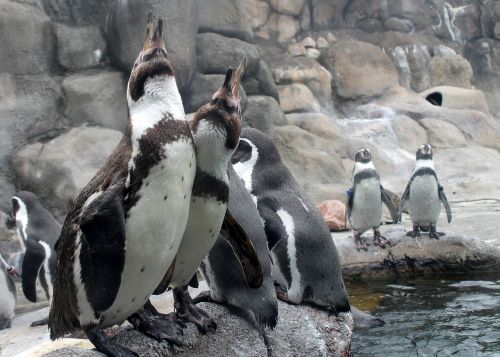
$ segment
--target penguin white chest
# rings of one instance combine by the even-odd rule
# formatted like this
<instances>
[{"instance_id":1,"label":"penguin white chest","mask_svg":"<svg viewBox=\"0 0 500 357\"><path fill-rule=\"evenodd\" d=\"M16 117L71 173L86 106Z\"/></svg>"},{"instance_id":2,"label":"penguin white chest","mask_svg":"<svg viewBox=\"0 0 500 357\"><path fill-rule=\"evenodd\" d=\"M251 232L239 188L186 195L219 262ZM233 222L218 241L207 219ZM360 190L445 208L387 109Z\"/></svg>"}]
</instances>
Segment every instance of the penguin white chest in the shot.
<instances>
[{"instance_id":1,"label":"penguin white chest","mask_svg":"<svg viewBox=\"0 0 500 357\"><path fill-rule=\"evenodd\" d=\"M0 319L11 319L14 315L15 304L16 298L14 294L10 291L8 277L6 272L2 270L0 273Z\"/></svg>"},{"instance_id":2,"label":"penguin white chest","mask_svg":"<svg viewBox=\"0 0 500 357\"><path fill-rule=\"evenodd\" d=\"M224 203L212 197L205 198L197 196L193 196L191 202L187 226L176 256L176 262L172 279L171 286L175 287L187 284L200 265L203 259L210 251L217 239L224 218L227 205Z\"/></svg>"},{"instance_id":3,"label":"penguin white chest","mask_svg":"<svg viewBox=\"0 0 500 357\"><path fill-rule=\"evenodd\" d=\"M440 202L438 192L438 185L436 179L433 175L423 175L414 177L410 187L408 204L409 204L410 215L412 222L425 227L437 222L440 212Z\"/></svg>"},{"instance_id":4,"label":"penguin white chest","mask_svg":"<svg viewBox=\"0 0 500 357\"><path fill-rule=\"evenodd\" d=\"M196 165L193 146L191 140L177 140L167 144L163 147L167 156L151 168L138 193L139 199L129 211L126 226L125 264L123 270L120 287L112 306L104 314L104 319L106 326L121 322L141 307L157 287L173 260L179 247L188 220L189 205Z\"/></svg>"},{"instance_id":5,"label":"penguin white chest","mask_svg":"<svg viewBox=\"0 0 500 357\"><path fill-rule=\"evenodd\" d=\"M380 225L382 213L382 206L380 184L379 180L375 178L369 178L362 180L356 184L353 201L353 205L350 218L350 222L353 229L360 233L362 233L370 229L378 227Z\"/></svg>"}]
</instances>

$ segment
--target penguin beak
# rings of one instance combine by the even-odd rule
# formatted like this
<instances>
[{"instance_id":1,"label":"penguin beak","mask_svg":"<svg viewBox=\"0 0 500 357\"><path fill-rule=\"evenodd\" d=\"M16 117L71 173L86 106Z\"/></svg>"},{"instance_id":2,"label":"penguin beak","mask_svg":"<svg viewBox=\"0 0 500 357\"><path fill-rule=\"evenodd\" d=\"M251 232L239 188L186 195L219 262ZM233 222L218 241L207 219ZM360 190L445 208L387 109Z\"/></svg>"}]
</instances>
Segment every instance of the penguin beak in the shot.
<instances>
[{"instance_id":1,"label":"penguin beak","mask_svg":"<svg viewBox=\"0 0 500 357\"><path fill-rule=\"evenodd\" d=\"M240 83L245 71L247 63L247 61L246 57L244 57L238 66L235 72L234 71L233 80L231 86L232 94L235 98L239 99L240 97Z\"/></svg>"},{"instance_id":2,"label":"penguin beak","mask_svg":"<svg viewBox=\"0 0 500 357\"><path fill-rule=\"evenodd\" d=\"M163 38L163 20L159 18L156 27L151 12L148 16L146 36L146 40L143 47L143 56L154 54L157 50L162 50L166 51L165 44Z\"/></svg>"}]
</instances>

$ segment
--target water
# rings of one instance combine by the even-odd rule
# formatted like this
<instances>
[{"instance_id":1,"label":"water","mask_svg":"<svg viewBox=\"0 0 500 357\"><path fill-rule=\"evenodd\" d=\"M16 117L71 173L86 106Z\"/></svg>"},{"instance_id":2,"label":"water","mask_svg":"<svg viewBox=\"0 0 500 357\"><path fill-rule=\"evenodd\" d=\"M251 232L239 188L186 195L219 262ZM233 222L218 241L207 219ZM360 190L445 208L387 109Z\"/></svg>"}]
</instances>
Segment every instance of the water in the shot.
<instances>
[{"instance_id":1,"label":"water","mask_svg":"<svg viewBox=\"0 0 500 357\"><path fill-rule=\"evenodd\" d=\"M486 275L462 277L458 279L450 278L387 282L371 282L367 284L350 284L351 300L354 305L366 310L371 309L372 313L386 321L384 326L367 330L356 330L353 337L352 350L352 357L377 356L391 357L410 356L500 356L500 273Z\"/></svg>"}]
</instances>

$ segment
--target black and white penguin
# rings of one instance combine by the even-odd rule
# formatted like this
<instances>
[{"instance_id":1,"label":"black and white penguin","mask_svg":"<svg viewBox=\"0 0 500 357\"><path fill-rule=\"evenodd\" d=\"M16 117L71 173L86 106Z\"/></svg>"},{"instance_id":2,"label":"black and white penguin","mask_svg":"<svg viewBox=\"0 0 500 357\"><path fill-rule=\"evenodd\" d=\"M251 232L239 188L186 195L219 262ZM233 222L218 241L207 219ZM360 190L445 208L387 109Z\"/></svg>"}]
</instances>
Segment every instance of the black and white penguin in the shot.
<instances>
[{"instance_id":1,"label":"black and white penguin","mask_svg":"<svg viewBox=\"0 0 500 357\"><path fill-rule=\"evenodd\" d=\"M11 326L11 320L15 314L14 310L16 305L16 289L15 284L12 278L8 272L13 268L8 265L0 254L0 330L12 327Z\"/></svg>"},{"instance_id":2,"label":"black and white penguin","mask_svg":"<svg viewBox=\"0 0 500 357\"><path fill-rule=\"evenodd\" d=\"M381 235L379 229L382 217L382 202L386 205L391 215L393 222L397 222L397 211L392 201L381 185L379 176L372 161L371 153L368 149L360 148L355 155L355 164L353 172L353 181L352 188L348 190L347 211L347 215L354 234L356 249L366 249L368 245L361 235L369 229L373 229L374 233L373 244L382 248L385 248L389 241Z\"/></svg>"},{"instance_id":3,"label":"black and white penguin","mask_svg":"<svg viewBox=\"0 0 500 357\"><path fill-rule=\"evenodd\" d=\"M80 326L98 350L110 356L131 356L137 354L109 340L101 329L121 323L141 308L165 276L165 268L173 265L186 226L196 165L193 139L162 36L163 21L159 19L156 27L150 14L148 21L146 42L135 63L129 79L127 93L129 116L126 133L106 162L78 196L67 216L56 249L58 255L53 299L48 321L52 340L60 337ZM147 335L155 326L143 322L138 328ZM165 334L159 335L152 333L152 337L169 339Z\"/></svg>"},{"instance_id":4,"label":"black and white penguin","mask_svg":"<svg viewBox=\"0 0 500 357\"><path fill-rule=\"evenodd\" d=\"M39 199L34 193L25 191L18 191L11 199L11 211L7 221L7 225L10 229L16 227L18 236L23 254L21 276L23 293L28 300L32 302L37 302L37 281L44 290L47 299L51 301L53 293L53 285L56 262L56 254L54 250L54 246L61 232L61 225L48 210L42 204ZM32 322L32 326L38 326L48 324L48 317L39 321Z\"/></svg>"},{"instance_id":5,"label":"black and white penguin","mask_svg":"<svg viewBox=\"0 0 500 357\"><path fill-rule=\"evenodd\" d=\"M250 192L262 219L272 260L272 276L280 288L276 293L279 299L295 304L309 302L326 308L335 313L350 311L347 292L343 281L338 254L326 223L315 205L295 180L290 172L282 162L277 148L267 136L258 130L245 128L242 133L239 145L231 160L236 173L244 181L246 189Z\"/></svg>"},{"instance_id":6,"label":"black and white penguin","mask_svg":"<svg viewBox=\"0 0 500 357\"><path fill-rule=\"evenodd\" d=\"M411 220L413 224L413 230L406 234L414 238L420 235L420 229L429 233L429 237L437 239L445 233L436 232L436 223L439 217L442 203L446 211L448 224L452 218L451 208L448 202L443 188L440 184L434 168L432 148L430 144L423 144L418 149L416 153L416 165L412 176L402 196L398 212L398 216L400 221L404 206L407 200Z\"/></svg>"},{"instance_id":7,"label":"black and white penguin","mask_svg":"<svg viewBox=\"0 0 500 357\"><path fill-rule=\"evenodd\" d=\"M265 231L258 211L249 192L246 190L244 182L237 176L231 164L230 164L227 171L229 179L229 193L228 210L231 214L241 225L250 238L256 250L263 272L263 284L257 289L248 288L239 260L232 253L231 247L224 237L228 232L223 230L209 254L203 261L200 269L209 286L209 291L199 294L194 300L195 302L208 301L236 306L243 309L250 310L259 324L271 328L276 326L278 315L278 307L276 293L271 274L271 264Z\"/></svg>"}]
</instances>

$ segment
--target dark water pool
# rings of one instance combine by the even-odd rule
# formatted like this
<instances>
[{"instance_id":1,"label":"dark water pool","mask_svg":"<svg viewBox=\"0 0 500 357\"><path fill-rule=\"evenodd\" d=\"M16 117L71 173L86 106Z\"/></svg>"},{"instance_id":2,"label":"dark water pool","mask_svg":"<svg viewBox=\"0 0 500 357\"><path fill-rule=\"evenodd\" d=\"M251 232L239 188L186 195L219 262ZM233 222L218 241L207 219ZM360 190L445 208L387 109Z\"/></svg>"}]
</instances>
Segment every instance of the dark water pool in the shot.
<instances>
[{"instance_id":1,"label":"dark water pool","mask_svg":"<svg viewBox=\"0 0 500 357\"><path fill-rule=\"evenodd\" d=\"M383 282L349 284L352 304L364 310L371 310L372 313L386 321L384 326L367 330L356 330L353 337L352 350L352 357L375 356L391 357L409 356L500 356L500 273L484 275L464 276L457 278L444 278Z\"/></svg>"}]
</instances>

